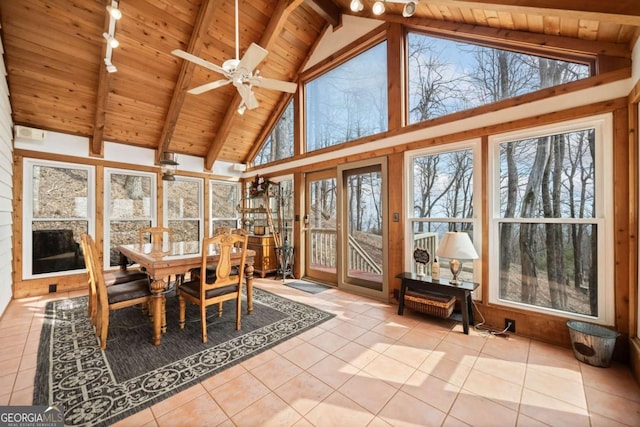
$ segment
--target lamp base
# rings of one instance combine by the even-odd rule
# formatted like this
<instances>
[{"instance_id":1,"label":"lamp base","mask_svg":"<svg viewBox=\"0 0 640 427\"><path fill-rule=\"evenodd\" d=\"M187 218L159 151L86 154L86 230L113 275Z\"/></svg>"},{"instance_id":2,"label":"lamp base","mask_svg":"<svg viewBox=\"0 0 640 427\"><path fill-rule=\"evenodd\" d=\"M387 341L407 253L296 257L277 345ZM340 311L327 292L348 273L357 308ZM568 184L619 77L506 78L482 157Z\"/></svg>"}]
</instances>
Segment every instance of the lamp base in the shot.
<instances>
[{"instance_id":1,"label":"lamp base","mask_svg":"<svg viewBox=\"0 0 640 427\"><path fill-rule=\"evenodd\" d=\"M457 284L461 282L458 280L458 276L461 271L462 267L462 263L458 260L453 258L450 262L450 269L452 274L452 278L450 282L450 283L455 284Z\"/></svg>"}]
</instances>

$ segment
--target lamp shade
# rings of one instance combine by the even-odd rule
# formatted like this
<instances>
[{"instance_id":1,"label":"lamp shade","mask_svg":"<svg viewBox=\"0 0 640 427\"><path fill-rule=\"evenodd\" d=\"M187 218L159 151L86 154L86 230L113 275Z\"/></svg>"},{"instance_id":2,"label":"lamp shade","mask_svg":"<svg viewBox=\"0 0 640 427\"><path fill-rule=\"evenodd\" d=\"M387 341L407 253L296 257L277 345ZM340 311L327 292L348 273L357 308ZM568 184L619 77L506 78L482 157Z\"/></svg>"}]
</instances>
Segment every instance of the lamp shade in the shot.
<instances>
[{"instance_id":1,"label":"lamp shade","mask_svg":"<svg viewBox=\"0 0 640 427\"><path fill-rule=\"evenodd\" d=\"M470 239L468 234L464 232L446 232L437 249L436 254L439 257L451 259L475 259L479 258L474 246Z\"/></svg>"}]
</instances>

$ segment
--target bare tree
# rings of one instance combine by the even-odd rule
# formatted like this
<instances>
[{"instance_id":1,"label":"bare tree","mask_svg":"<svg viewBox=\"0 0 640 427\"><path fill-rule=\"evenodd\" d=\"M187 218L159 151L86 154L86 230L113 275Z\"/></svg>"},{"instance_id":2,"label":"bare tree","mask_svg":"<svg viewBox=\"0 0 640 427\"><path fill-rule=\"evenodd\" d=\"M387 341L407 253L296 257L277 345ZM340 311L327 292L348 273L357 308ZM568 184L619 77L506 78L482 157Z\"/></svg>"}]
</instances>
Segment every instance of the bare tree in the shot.
<instances>
[{"instance_id":1,"label":"bare tree","mask_svg":"<svg viewBox=\"0 0 640 427\"><path fill-rule=\"evenodd\" d=\"M449 105L456 103L464 96L459 89L459 77L447 76L447 63L441 59L441 53L437 51L435 42L431 39L424 37L414 37L410 39L409 55L410 73L410 86L412 90L410 103L411 107L410 113L413 122L419 122L450 113Z\"/></svg>"}]
</instances>

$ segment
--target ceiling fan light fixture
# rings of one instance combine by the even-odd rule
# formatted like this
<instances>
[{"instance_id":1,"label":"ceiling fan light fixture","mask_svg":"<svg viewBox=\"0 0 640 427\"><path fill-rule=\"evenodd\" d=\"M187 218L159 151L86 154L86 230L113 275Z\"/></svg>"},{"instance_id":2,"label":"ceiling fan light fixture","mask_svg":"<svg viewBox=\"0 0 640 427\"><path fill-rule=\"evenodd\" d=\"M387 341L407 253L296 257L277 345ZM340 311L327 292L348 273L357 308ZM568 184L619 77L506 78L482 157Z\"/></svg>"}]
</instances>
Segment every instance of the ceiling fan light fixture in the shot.
<instances>
[{"instance_id":1,"label":"ceiling fan light fixture","mask_svg":"<svg viewBox=\"0 0 640 427\"><path fill-rule=\"evenodd\" d=\"M363 10L364 6L361 0L352 0L350 4L350 7L351 11L356 12L360 12Z\"/></svg>"},{"instance_id":2,"label":"ceiling fan light fixture","mask_svg":"<svg viewBox=\"0 0 640 427\"><path fill-rule=\"evenodd\" d=\"M103 32L103 36L107 41L107 42L111 48L116 48L119 46L119 42L116 38L109 34L105 32L104 34Z\"/></svg>"},{"instance_id":3,"label":"ceiling fan light fixture","mask_svg":"<svg viewBox=\"0 0 640 427\"><path fill-rule=\"evenodd\" d=\"M383 1L376 1L373 6L372 8L372 12L376 15L380 15L384 13L385 11L385 6Z\"/></svg>"},{"instance_id":4,"label":"ceiling fan light fixture","mask_svg":"<svg viewBox=\"0 0 640 427\"><path fill-rule=\"evenodd\" d=\"M110 15L112 17L116 20L117 20L121 19L122 15L122 12L115 6L107 5L106 8Z\"/></svg>"},{"instance_id":5,"label":"ceiling fan light fixture","mask_svg":"<svg viewBox=\"0 0 640 427\"><path fill-rule=\"evenodd\" d=\"M405 5L402 13L403 17L410 17L414 15L416 11L417 7L417 3L414 1L408 1Z\"/></svg>"},{"instance_id":6,"label":"ceiling fan light fixture","mask_svg":"<svg viewBox=\"0 0 640 427\"><path fill-rule=\"evenodd\" d=\"M247 108L245 104L243 103L238 107L237 111L239 115L243 115L245 112Z\"/></svg>"}]
</instances>

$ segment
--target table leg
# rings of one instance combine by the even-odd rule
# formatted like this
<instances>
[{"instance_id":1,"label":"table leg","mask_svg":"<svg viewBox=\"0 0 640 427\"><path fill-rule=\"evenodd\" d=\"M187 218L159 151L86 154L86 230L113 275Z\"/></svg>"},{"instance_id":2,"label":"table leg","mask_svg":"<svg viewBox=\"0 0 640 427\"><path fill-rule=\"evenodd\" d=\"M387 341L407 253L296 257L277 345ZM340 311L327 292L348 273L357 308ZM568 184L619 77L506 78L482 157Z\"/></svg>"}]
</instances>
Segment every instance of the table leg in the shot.
<instances>
[{"instance_id":1,"label":"table leg","mask_svg":"<svg viewBox=\"0 0 640 427\"><path fill-rule=\"evenodd\" d=\"M398 315L403 315L404 305L404 299L407 285L404 279L402 282L399 295L398 308Z\"/></svg>"},{"instance_id":2,"label":"table leg","mask_svg":"<svg viewBox=\"0 0 640 427\"><path fill-rule=\"evenodd\" d=\"M165 284L163 280L155 280L155 278L151 284L152 297L151 304L153 319L153 344L157 346L161 343L163 317L164 297L164 292Z\"/></svg>"},{"instance_id":3,"label":"table leg","mask_svg":"<svg viewBox=\"0 0 640 427\"><path fill-rule=\"evenodd\" d=\"M247 265L245 268L245 275L247 290L247 310L248 314L251 314L253 310L253 277L254 267L251 265Z\"/></svg>"},{"instance_id":4,"label":"table leg","mask_svg":"<svg viewBox=\"0 0 640 427\"><path fill-rule=\"evenodd\" d=\"M470 293L465 291L463 300L465 304L461 304L461 308L464 334L469 334L469 313L470 297Z\"/></svg>"}]
</instances>

